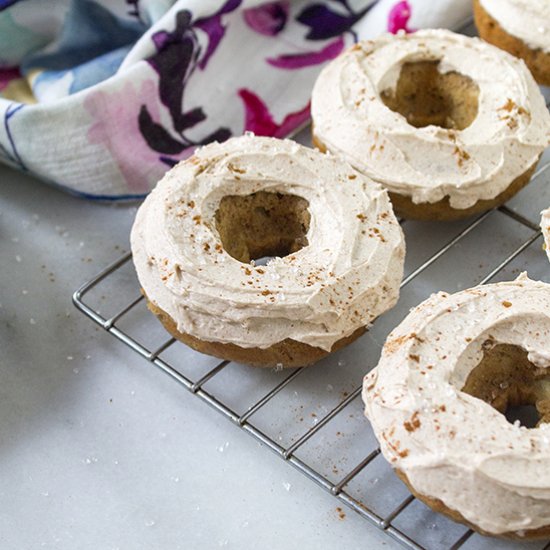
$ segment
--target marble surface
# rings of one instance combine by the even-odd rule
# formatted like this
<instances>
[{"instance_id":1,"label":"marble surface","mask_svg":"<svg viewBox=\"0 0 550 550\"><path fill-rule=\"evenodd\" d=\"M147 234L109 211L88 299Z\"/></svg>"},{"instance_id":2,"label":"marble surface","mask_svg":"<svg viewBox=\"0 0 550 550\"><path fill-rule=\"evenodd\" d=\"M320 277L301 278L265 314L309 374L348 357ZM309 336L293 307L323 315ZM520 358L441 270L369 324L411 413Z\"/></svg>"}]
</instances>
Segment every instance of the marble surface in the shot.
<instances>
[{"instance_id":1,"label":"marble surface","mask_svg":"<svg viewBox=\"0 0 550 550\"><path fill-rule=\"evenodd\" d=\"M42 548L104 550L246 548L395 548L399 546L351 511L345 510L341 519L337 501L249 437L97 327L71 306L71 292L128 248L128 234L135 212L135 205L117 206L92 203L66 195L31 178L0 165L0 471L0 548L24 550Z\"/></svg>"}]
</instances>

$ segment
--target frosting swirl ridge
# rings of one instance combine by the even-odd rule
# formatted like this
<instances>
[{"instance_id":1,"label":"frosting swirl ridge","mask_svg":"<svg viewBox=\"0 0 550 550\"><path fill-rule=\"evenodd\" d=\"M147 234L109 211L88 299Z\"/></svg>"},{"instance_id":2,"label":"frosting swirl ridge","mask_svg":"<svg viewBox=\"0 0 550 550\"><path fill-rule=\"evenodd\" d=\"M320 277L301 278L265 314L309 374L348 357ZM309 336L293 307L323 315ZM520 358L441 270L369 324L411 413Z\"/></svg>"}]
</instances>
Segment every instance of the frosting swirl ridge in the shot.
<instances>
[{"instance_id":1,"label":"frosting swirl ridge","mask_svg":"<svg viewBox=\"0 0 550 550\"><path fill-rule=\"evenodd\" d=\"M194 156L170 170L140 208L130 237L138 277L147 297L173 318L179 330L203 340L264 348L288 338L327 350L338 340L371 323L374 318L395 304L403 272L404 246L402 231L393 214L387 194L381 187L331 155L325 155L291 141L245 135L201 148ZM310 218L306 247L286 256L273 258L264 266L242 263L225 252L216 225L216 214L221 200L227 196L250 195L259 191L295 195L308 201Z\"/></svg>"}]
</instances>

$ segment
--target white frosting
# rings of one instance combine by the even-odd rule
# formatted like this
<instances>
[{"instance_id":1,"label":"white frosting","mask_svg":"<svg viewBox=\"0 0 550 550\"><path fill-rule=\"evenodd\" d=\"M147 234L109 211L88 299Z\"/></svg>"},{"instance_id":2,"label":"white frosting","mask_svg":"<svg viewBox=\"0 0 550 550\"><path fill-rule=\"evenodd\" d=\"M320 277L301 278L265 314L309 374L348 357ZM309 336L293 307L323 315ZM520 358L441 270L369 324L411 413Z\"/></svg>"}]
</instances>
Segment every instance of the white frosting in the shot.
<instances>
[{"instance_id":1,"label":"white frosting","mask_svg":"<svg viewBox=\"0 0 550 550\"><path fill-rule=\"evenodd\" d=\"M544 236L545 242L545 247L549 260L550 258L550 208L542 212L541 227Z\"/></svg>"},{"instance_id":2,"label":"white frosting","mask_svg":"<svg viewBox=\"0 0 550 550\"><path fill-rule=\"evenodd\" d=\"M509 34L523 41L532 49L541 49L545 52L550 53L550 2L546 0L480 0L480 4L489 15L498 22L501 27Z\"/></svg>"},{"instance_id":3,"label":"white frosting","mask_svg":"<svg viewBox=\"0 0 550 550\"><path fill-rule=\"evenodd\" d=\"M170 170L139 209L131 236L131 245L139 280L149 299L173 318L179 330L203 340L264 348L288 338L327 350L338 340L369 324L378 316L396 303L402 278L405 248L401 229L393 214L387 194L380 186L331 155L324 155L293 142L247 135L219 144L215 143L198 150L195 156ZM274 259L261 268L239 262L224 251L215 224L215 213L222 198L228 195L248 195L259 191L278 192L301 196L309 202L310 223L307 238L309 245L288 256Z\"/></svg>"},{"instance_id":4,"label":"white frosting","mask_svg":"<svg viewBox=\"0 0 550 550\"><path fill-rule=\"evenodd\" d=\"M522 275L518 280L473 288L453 295L438 293L413 310L388 338L378 366L365 377L363 392L366 410L385 457L396 468L405 473L413 488L421 494L441 499L449 508L459 511L467 520L489 533L520 532L550 524L550 424L531 429L509 423L504 416L483 401L461 391L469 374L479 363L483 355L482 344L490 338L496 342L517 345L528 351L530 360L540 368L550 368L550 285L532 281Z\"/></svg>"},{"instance_id":5,"label":"white frosting","mask_svg":"<svg viewBox=\"0 0 550 550\"><path fill-rule=\"evenodd\" d=\"M366 41L349 49L324 68L315 84L312 97L312 113L315 135L332 152L341 155L355 167L381 183L390 191L411 197L415 203L436 202L449 195L452 208L466 209L481 199L492 199L505 190L514 179L528 170L550 142L550 117L540 90L522 61L480 40L441 30L427 30L410 34L384 35L373 41ZM392 111L381 101L381 93L388 89L395 89L403 63L427 60L440 60L439 70L444 73L455 71L473 79L480 88L478 114L470 126L460 131L444 129L433 125L421 128L412 127L401 114Z\"/></svg>"}]
</instances>

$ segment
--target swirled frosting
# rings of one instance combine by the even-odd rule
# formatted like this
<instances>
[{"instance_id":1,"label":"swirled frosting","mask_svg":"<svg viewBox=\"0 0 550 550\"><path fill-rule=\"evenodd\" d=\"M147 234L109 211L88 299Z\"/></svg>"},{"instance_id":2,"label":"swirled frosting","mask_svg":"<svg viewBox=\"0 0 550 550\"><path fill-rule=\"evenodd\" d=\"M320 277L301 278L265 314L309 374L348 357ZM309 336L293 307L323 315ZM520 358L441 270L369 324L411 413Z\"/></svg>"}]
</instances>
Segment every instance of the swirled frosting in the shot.
<instances>
[{"instance_id":1,"label":"swirled frosting","mask_svg":"<svg viewBox=\"0 0 550 550\"><path fill-rule=\"evenodd\" d=\"M489 533L521 532L550 524L550 423L531 429L509 423L504 416L485 402L461 391L469 374L480 362L483 356L482 344L487 340L519 346L528 352L529 361L543 369L550 368L550 285L532 281L523 275L515 281L477 287L452 295L438 292L414 310L391 334L385 344L379 365L365 377L363 392L366 410L385 457L396 468L404 472L413 488L421 494L441 499L448 507L461 513L464 518Z\"/></svg>"},{"instance_id":2,"label":"swirled frosting","mask_svg":"<svg viewBox=\"0 0 550 550\"><path fill-rule=\"evenodd\" d=\"M354 45L324 68L315 84L312 97L312 113L315 136L331 151L342 156L356 168L379 182L390 191L410 197L416 203L434 203L449 195L451 207L459 209L468 208L481 199L492 199L505 190L512 181L530 168L550 141L550 116L541 93L523 62L485 42L443 30L425 30L411 34L387 35ZM402 115L389 109L381 99L381 92L395 89L404 63L430 60L439 62L439 72L444 73L455 71L472 79L480 89L477 115L471 125L462 130L450 130L432 125L420 128L410 125Z\"/></svg>"},{"instance_id":3,"label":"swirled frosting","mask_svg":"<svg viewBox=\"0 0 550 550\"><path fill-rule=\"evenodd\" d=\"M520 39L532 49L541 49L545 52L550 53L550 3L546 0L480 0L480 4L491 17L496 20L507 33Z\"/></svg>"},{"instance_id":4,"label":"swirled frosting","mask_svg":"<svg viewBox=\"0 0 550 550\"><path fill-rule=\"evenodd\" d=\"M544 236L545 242L545 247L549 260L550 258L550 208L542 212L541 227Z\"/></svg>"},{"instance_id":5,"label":"swirled frosting","mask_svg":"<svg viewBox=\"0 0 550 550\"><path fill-rule=\"evenodd\" d=\"M394 305L398 297L405 252L402 231L393 214L387 194L380 186L331 155L325 155L291 141L245 135L201 148L193 157L170 170L140 207L131 234L131 244L138 277L148 298L173 318L179 330L203 340L264 348L288 338L327 350L338 340L371 323L373 319ZM216 228L215 214L222 197L230 195L248 195L260 191L293 194L309 201L310 225L306 236L309 244L297 252L270 260L264 267L241 263L226 253Z\"/></svg>"}]
</instances>

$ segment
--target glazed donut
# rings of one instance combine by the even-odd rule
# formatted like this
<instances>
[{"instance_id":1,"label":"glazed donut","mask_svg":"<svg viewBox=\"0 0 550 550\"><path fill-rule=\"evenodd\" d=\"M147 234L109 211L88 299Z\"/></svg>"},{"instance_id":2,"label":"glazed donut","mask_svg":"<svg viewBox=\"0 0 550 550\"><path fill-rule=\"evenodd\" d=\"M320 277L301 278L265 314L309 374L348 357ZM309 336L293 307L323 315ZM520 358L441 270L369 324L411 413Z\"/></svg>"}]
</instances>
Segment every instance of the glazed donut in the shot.
<instances>
[{"instance_id":1,"label":"glazed donut","mask_svg":"<svg viewBox=\"0 0 550 550\"><path fill-rule=\"evenodd\" d=\"M366 410L384 456L415 495L434 509L483 533L514 538L546 538L550 536L550 320L550 284L532 281L522 274L516 281L481 286L454 294L437 293L416 308L388 337L378 366L365 377L363 391ZM530 429L508 421L504 415L508 406L536 405L540 419L538 426Z\"/></svg>"},{"instance_id":2,"label":"glazed donut","mask_svg":"<svg viewBox=\"0 0 550 550\"><path fill-rule=\"evenodd\" d=\"M357 169L379 182L388 190L397 215L407 218L431 220L448 220L466 217L502 204L527 184L543 150L550 142L550 116L541 93L523 62L483 41L442 30L426 30L412 34L384 35L374 40L356 44L330 63L321 73L314 86L312 97L313 140L318 148L340 155Z\"/></svg>"},{"instance_id":3,"label":"glazed donut","mask_svg":"<svg viewBox=\"0 0 550 550\"><path fill-rule=\"evenodd\" d=\"M542 212L541 227L544 236L545 242L545 249L550 261L550 208Z\"/></svg>"},{"instance_id":4,"label":"glazed donut","mask_svg":"<svg viewBox=\"0 0 550 550\"><path fill-rule=\"evenodd\" d=\"M295 367L308 365L357 338L374 319L397 303L405 253L402 231L392 211L386 191L339 159L289 141L247 135L202 147L194 156L171 169L139 208L131 234L131 245L137 274L149 306L172 335L197 350L220 358L261 366ZM255 259L273 257L264 265L256 265Z\"/></svg>"},{"instance_id":5,"label":"glazed donut","mask_svg":"<svg viewBox=\"0 0 550 550\"><path fill-rule=\"evenodd\" d=\"M488 42L524 60L537 82L543 85L550 85L550 5L547 0L473 0L475 24L481 37Z\"/></svg>"}]
</instances>

